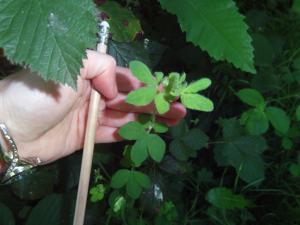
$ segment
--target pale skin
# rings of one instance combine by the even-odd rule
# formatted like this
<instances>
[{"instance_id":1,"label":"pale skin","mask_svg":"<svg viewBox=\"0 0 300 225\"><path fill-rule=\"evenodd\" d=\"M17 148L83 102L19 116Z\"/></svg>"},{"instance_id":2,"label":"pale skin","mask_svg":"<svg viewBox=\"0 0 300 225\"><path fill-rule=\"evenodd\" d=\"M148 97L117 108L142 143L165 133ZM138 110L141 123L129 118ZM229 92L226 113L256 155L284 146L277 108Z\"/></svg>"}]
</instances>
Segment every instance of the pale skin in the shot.
<instances>
[{"instance_id":1,"label":"pale skin","mask_svg":"<svg viewBox=\"0 0 300 225\"><path fill-rule=\"evenodd\" d=\"M87 51L87 58L83 60L83 67L78 78L78 87L76 91L69 87L51 82L45 82L38 75L27 70L21 71L6 78L0 82L0 120L6 124L18 147L21 158L35 157L39 157L44 165L73 153L83 147L86 122L90 94L92 86L101 94L102 98L99 108L98 124L96 134L96 143L108 143L122 140L117 133L118 129L123 125L130 121L136 120L139 113L151 113L153 110L153 105L149 105L144 107L134 107L125 103L125 98L127 93L141 86L141 83L125 68L117 67L113 58L109 56L93 51ZM176 102L172 104L170 111L163 115L157 118L169 125L174 125L185 116L186 112L185 108L179 103Z\"/></svg>"}]
</instances>

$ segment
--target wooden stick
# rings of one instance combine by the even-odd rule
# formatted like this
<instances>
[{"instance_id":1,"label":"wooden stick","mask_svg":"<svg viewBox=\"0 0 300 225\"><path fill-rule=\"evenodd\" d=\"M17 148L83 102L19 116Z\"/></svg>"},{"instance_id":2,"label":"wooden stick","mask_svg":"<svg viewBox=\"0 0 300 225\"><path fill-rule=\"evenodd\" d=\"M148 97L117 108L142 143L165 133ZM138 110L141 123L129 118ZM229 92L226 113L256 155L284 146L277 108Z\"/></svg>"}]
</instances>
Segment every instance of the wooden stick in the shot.
<instances>
[{"instance_id":1,"label":"wooden stick","mask_svg":"<svg viewBox=\"0 0 300 225\"><path fill-rule=\"evenodd\" d=\"M99 103L101 98L99 93L93 89L92 89L89 106L88 118L87 123L86 129L84 146L81 167L79 183L76 204L73 225L84 225L84 220L87 200L92 163L96 132L98 115L99 109ZM100 24L101 30L99 34L100 36L100 41L97 47L97 51L102 53L106 53L107 47L107 42L109 24L105 21Z\"/></svg>"}]
</instances>

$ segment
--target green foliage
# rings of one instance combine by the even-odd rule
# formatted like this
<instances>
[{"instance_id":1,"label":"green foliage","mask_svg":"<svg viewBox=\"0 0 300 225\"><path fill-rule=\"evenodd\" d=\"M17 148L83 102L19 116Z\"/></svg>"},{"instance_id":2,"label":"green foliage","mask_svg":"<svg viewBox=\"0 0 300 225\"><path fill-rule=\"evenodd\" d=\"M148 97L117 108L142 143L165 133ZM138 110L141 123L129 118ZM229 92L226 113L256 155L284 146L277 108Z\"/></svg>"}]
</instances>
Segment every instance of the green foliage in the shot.
<instances>
[{"instance_id":1,"label":"green foliage","mask_svg":"<svg viewBox=\"0 0 300 225\"><path fill-rule=\"evenodd\" d=\"M251 106L261 108L259 107L264 107L265 103L265 101L263 97L257 90L253 89L246 88L237 92L237 96L239 97L241 101Z\"/></svg>"},{"instance_id":2,"label":"green foliage","mask_svg":"<svg viewBox=\"0 0 300 225\"><path fill-rule=\"evenodd\" d=\"M95 34L97 30L95 15L95 8L92 1L71 0L63 1L56 0L52 1L42 0L21 0L17 1L11 0L3 0L0 4L0 47L4 48L5 54L12 62L23 65L29 66L32 70L36 71L45 79L68 84L75 88L79 69L82 65L82 60L85 56L85 49L90 48L94 48L96 44L96 38Z\"/></svg>"},{"instance_id":3,"label":"green foliage","mask_svg":"<svg viewBox=\"0 0 300 225\"><path fill-rule=\"evenodd\" d=\"M48 196L40 201L34 208L31 212L26 223L26 225L37 225L41 224L50 225L59 225L61 220L62 212L62 196L55 194Z\"/></svg>"},{"instance_id":4,"label":"green foliage","mask_svg":"<svg viewBox=\"0 0 300 225\"><path fill-rule=\"evenodd\" d=\"M265 164L262 158L262 154L268 147L266 142L264 138L260 136L256 136L246 135L241 132L242 130L237 120L233 119L229 120L223 120L222 122L224 143L217 145L214 150L215 158L219 166L233 166L241 179L249 183L262 181L264 178L265 168ZM227 131L231 128L230 132Z\"/></svg>"},{"instance_id":5,"label":"green foliage","mask_svg":"<svg viewBox=\"0 0 300 225\"><path fill-rule=\"evenodd\" d=\"M134 199L137 199L140 195L142 191L143 188L146 189L150 188L151 182L149 178L149 177L141 172L136 171L132 170L132 171L124 169L121 169L116 172L112 178L111 185L114 188L121 188L126 185L126 191L128 195Z\"/></svg>"},{"instance_id":6,"label":"green foliage","mask_svg":"<svg viewBox=\"0 0 300 225\"><path fill-rule=\"evenodd\" d=\"M281 109L277 107L268 107L266 110L267 115L271 123L275 129L284 134L285 134L288 132L290 125L290 119L284 110Z\"/></svg>"},{"instance_id":7,"label":"green foliage","mask_svg":"<svg viewBox=\"0 0 300 225\"><path fill-rule=\"evenodd\" d=\"M0 224L11 225L15 225L15 220L13 214L9 208L4 205L5 204L0 203Z\"/></svg>"},{"instance_id":8,"label":"green foliage","mask_svg":"<svg viewBox=\"0 0 300 225\"><path fill-rule=\"evenodd\" d=\"M89 192L91 196L91 202L96 202L100 201L104 198L105 192L105 188L103 184L99 184L91 188Z\"/></svg>"},{"instance_id":9,"label":"green foliage","mask_svg":"<svg viewBox=\"0 0 300 225\"><path fill-rule=\"evenodd\" d=\"M100 8L101 16L109 22L111 28L112 38L117 41L122 42L126 42L133 41L138 32L142 32L141 26L139 21L129 9L123 7L118 3L114 1L107 1L102 3L99 7Z\"/></svg>"},{"instance_id":10,"label":"green foliage","mask_svg":"<svg viewBox=\"0 0 300 225\"><path fill-rule=\"evenodd\" d=\"M234 194L230 189L222 187L215 187L217 188L210 189L206 196L207 201L213 205L214 206L223 209L234 209L239 208L237 209L242 209L248 206L249 206L249 202L243 196Z\"/></svg>"},{"instance_id":11,"label":"green foliage","mask_svg":"<svg viewBox=\"0 0 300 225\"><path fill-rule=\"evenodd\" d=\"M247 72L255 73L255 69L253 63L253 48L251 45L251 38L247 32L248 27L243 20L243 16L239 12L233 0L203 0L199 1L195 0L182 1L178 0L159 0L163 8L169 12L176 15L183 31L187 33L187 40L193 43L209 53L209 55L218 60L226 60L232 63L237 67Z\"/></svg>"}]
</instances>

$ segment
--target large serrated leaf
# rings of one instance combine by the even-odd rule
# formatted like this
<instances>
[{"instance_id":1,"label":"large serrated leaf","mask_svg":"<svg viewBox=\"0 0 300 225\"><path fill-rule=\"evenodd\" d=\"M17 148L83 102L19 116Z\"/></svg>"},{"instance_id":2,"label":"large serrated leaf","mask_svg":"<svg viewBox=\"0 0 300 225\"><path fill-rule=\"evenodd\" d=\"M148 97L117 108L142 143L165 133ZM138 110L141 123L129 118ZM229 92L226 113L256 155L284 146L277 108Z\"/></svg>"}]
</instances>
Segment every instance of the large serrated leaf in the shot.
<instances>
[{"instance_id":1,"label":"large serrated leaf","mask_svg":"<svg viewBox=\"0 0 300 225\"><path fill-rule=\"evenodd\" d=\"M244 71L254 73L256 72L253 59L254 55L251 43L251 38L247 32L248 26L244 21L244 17L239 12L233 0L188 0L184 1L178 0L159 0L163 8L169 12L177 16L182 29L187 35L187 40L193 43L209 53L209 55L218 60L226 60Z\"/></svg>"},{"instance_id":2,"label":"large serrated leaf","mask_svg":"<svg viewBox=\"0 0 300 225\"><path fill-rule=\"evenodd\" d=\"M0 3L0 47L4 48L5 54L11 61L15 63L29 66L32 70L36 71L46 80L52 80L58 82L65 83L75 88L80 68L82 64L82 60L85 56L85 49L94 47L96 43L96 34L97 30L95 12L95 8L92 1L70 0L61 1L57 0L50 1L46 0L2 0Z\"/></svg>"}]
</instances>

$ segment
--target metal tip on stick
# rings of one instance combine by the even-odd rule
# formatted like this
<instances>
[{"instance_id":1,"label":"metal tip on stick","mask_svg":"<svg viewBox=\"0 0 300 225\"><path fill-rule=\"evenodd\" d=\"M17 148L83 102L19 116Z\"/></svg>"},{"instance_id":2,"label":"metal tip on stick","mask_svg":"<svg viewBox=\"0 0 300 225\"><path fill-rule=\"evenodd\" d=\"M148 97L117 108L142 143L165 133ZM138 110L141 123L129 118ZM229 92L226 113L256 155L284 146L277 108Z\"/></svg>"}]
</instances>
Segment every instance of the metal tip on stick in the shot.
<instances>
[{"instance_id":1,"label":"metal tip on stick","mask_svg":"<svg viewBox=\"0 0 300 225\"><path fill-rule=\"evenodd\" d=\"M109 33L110 27L108 22L106 21L102 21L99 25L100 31L98 35L99 35L99 44L104 44L106 45L108 41L109 37Z\"/></svg>"}]
</instances>

